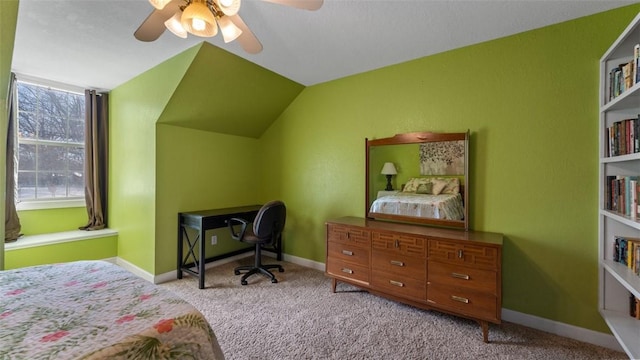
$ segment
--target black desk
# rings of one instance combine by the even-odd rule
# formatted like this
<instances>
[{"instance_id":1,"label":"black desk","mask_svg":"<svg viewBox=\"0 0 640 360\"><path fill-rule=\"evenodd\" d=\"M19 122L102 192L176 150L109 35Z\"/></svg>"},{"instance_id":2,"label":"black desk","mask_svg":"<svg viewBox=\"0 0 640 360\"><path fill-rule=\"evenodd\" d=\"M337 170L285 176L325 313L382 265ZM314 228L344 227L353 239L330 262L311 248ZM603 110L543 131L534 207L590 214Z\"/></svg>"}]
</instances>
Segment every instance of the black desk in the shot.
<instances>
[{"instance_id":1,"label":"black desk","mask_svg":"<svg viewBox=\"0 0 640 360\"><path fill-rule=\"evenodd\" d=\"M206 258L205 249L206 242L205 235L206 230L227 227L227 220L234 217L241 218L249 221L253 221L258 211L263 205L251 205L249 206L204 210L188 212L182 212L178 214L178 244L177 267L177 278L181 279L184 272L198 277L200 290L204 288L205 274L205 263L217 260L244 252L252 250L252 247L236 252L221 255L208 259ZM281 244L281 237L274 244L273 249L268 249L276 252L278 262L282 259ZM192 241L189 237L186 228L191 228L198 231L196 238ZM184 255L183 247L185 238L189 247L187 254ZM196 256L194 250L199 242L199 256ZM197 271L191 268L197 267ZM190 258L194 262L189 262Z\"/></svg>"}]
</instances>

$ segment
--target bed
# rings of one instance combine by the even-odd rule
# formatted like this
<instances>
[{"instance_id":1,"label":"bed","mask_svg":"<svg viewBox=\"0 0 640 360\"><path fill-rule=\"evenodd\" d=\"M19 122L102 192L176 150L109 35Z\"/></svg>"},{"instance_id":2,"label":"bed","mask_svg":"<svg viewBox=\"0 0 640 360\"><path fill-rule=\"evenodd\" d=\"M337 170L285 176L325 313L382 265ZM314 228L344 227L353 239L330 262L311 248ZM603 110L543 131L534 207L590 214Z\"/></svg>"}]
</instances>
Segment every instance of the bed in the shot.
<instances>
[{"instance_id":1,"label":"bed","mask_svg":"<svg viewBox=\"0 0 640 360\"><path fill-rule=\"evenodd\" d=\"M443 220L464 220L464 206L460 189L460 183L458 178L412 178L405 185L401 191L383 196L376 199L372 204L369 212L372 217L376 214L386 214L413 217L425 217Z\"/></svg>"},{"instance_id":2,"label":"bed","mask_svg":"<svg viewBox=\"0 0 640 360\"><path fill-rule=\"evenodd\" d=\"M103 261L81 261L69 263L37 266L0 272L0 359L147 359L151 358L174 359L224 359L212 328L201 313L191 305L174 294L132 274L116 265Z\"/></svg>"}]
</instances>

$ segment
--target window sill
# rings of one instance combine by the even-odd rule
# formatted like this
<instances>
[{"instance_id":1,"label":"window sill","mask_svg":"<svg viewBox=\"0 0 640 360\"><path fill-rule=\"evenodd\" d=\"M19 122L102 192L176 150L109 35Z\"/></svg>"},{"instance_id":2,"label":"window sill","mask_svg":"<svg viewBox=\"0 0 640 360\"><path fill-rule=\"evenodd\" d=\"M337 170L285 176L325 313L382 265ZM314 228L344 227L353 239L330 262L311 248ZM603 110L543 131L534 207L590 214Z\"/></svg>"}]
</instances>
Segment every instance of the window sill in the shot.
<instances>
[{"instance_id":1,"label":"window sill","mask_svg":"<svg viewBox=\"0 0 640 360\"><path fill-rule=\"evenodd\" d=\"M86 203L85 199L74 199L72 200L55 200L37 201L33 201L19 202L16 206L16 210L19 211L37 210L46 209L67 208L76 207L86 207Z\"/></svg>"},{"instance_id":2,"label":"window sill","mask_svg":"<svg viewBox=\"0 0 640 360\"><path fill-rule=\"evenodd\" d=\"M4 246L5 251L9 251L27 248L70 242L114 236L118 235L117 231L113 229L102 229L93 231L77 230L62 232L33 235L27 235L20 237L17 241L10 243L5 243Z\"/></svg>"}]
</instances>

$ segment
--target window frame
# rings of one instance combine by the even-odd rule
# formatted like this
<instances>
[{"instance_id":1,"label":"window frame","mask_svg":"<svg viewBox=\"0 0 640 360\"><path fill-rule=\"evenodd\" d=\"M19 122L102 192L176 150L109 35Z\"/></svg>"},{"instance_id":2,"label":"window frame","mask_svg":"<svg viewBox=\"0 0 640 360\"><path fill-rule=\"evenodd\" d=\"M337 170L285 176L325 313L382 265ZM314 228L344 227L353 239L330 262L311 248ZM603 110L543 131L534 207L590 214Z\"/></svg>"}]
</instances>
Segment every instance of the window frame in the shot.
<instances>
[{"instance_id":1,"label":"window frame","mask_svg":"<svg viewBox=\"0 0 640 360\"><path fill-rule=\"evenodd\" d=\"M86 195L76 197L54 198L20 200L18 195L16 195L16 208L18 211L63 208L86 207ZM18 82L50 89L78 94L84 97L85 89L80 87L68 84L17 74L16 77ZM54 143L59 144L60 142L45 140L38 140L28 139L20 141L18 137L19 125L16 114L15 138L16 136L16 152L21 143L30 144L39 144ZM14 191L18 192L18 180L16 183ZM83 149L86 145L86 138L82 145ZM77 145L80 143L67 143L70 145ZM18 172L18 167L16 167L16 177ZM84 125L86 128L86 117ZM60 145L65 147L68 145Z\"/></svg>"}]
</instances>

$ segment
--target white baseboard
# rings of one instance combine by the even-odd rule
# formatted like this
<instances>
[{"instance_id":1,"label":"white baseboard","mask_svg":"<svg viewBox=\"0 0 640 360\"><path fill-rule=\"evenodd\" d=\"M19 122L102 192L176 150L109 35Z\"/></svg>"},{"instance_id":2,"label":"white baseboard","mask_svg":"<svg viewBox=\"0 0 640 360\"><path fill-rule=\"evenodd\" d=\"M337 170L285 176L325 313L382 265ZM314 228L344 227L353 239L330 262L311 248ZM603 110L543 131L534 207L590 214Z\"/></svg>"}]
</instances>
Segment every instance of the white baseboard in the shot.
<instances>
[{"instance_id":1,"label":"white baseboard","mask_svg":"<svg viewBox=\"0 0 640 360\"><path fill-rule=\"evenodd\" d=\"M502 320L554 334L618 351L625 352L619 344L613 335L579 327L503 308L502 311ZM111 258L103 260L113 262L128 270L144 279L156 284L173 280L178 276L175 270L155 276L121 258ZM283 260L302 266L325 272L325 263L323 263L287 254L283 254ZM208 269L228 263L246 257L253 256L253 253L248 252L206 264L205 268ZM275 258L277 254L266 251L262 254Z\"/></svg>"},{"instance_id":2,"label":"white baseboard","mask_svg":"<svg viewBox=\"0 0 640 360\"><path fill-rule=\"evenodd\" d=\"M595 331L535 316L503 308L502 311L502 320L525 326L546 332L584 342L619 351L624 352L624 351L613 335Z\"/></svg>"},{"instance_id":3,"label":"white baseboard","mask_svg":"<svg viewBox=\"0 0 640 360\"><path fill-rule=\"evenodd\" d=\"M153 283L154 276L141 268L119 257L115 258L115 264L120 266L125 269L142 278L148 281ZM104 259L108 261L108 259Z\"/></svg>"},{"instance_id":4,"label":"white baseboard","mask_svg":"<svg viewBox=\"0 0 640 360\"><path fill-rule=\"evenodd\" d=\"M304 258L294 256L286 254L283 254L283 260L302 266L310 268L321 271L325 272L325 263L318 262Z\"/></svg>"}]
</instances>

